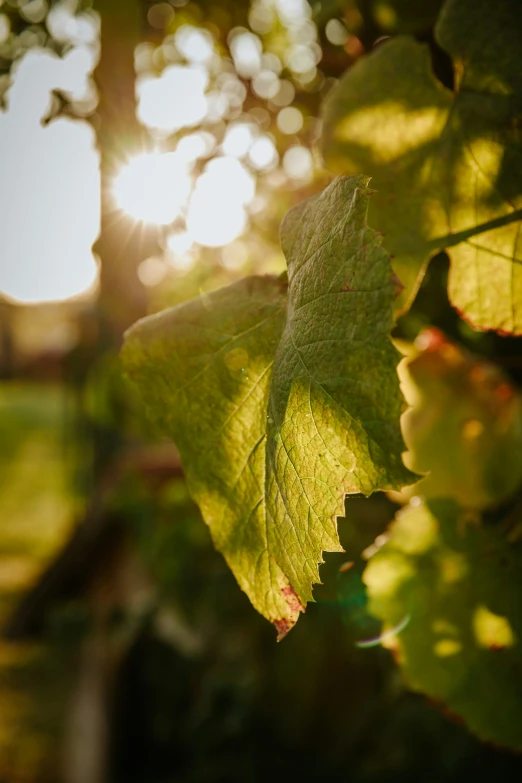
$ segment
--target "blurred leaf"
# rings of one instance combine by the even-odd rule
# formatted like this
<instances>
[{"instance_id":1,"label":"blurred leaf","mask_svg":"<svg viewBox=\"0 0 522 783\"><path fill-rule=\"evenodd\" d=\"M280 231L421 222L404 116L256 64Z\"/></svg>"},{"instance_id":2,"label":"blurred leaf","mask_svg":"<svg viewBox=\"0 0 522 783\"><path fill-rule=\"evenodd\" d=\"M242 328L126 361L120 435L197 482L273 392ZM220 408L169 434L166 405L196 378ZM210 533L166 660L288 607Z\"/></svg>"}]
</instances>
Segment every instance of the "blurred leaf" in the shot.
<instances>
[{"instance_id":1,"label":"blurred leaf","mask_svg":"<svg viewBox=\"0 0 522 783\"><path fill-rule=\"evenodd\" d=\"M518 488L522 480L522 403L520 397L499 368L462 350L445 338L438 330L430 329L420 334L418 341L425 348L402 363L399 370L405 397L412 405L403 418L403 432L409 451L405 459L407 465L416 472L430 474L409 490L411 495L419 493L428 497L451 497L465 507L481 509L508 499Z\"/></svg>"},{"instance_id":2,"label":"blurred leaf","mask_svg":"<svg viewBox=\"0 0 522 783\"><path fill-rule=\"evenodd\" d=\"M70 470L66 457L63 440L67 410L65 393L58 387L46 384L32 385L4 383L0 385L0 439L2 446L0 457L0 553L3 557L0 567L0 602L3 585L21 588L34 578L36 572L61 543L69 527L75 506L69 484ZM15 573L20 573L20 579L15 579ZM22 568L22 562L26 562L27 568Z\"/></svg>"},{"instance_id":3,"label":"blurred leaf","mask_svg":"<svg viewBox=\"0 0 522 783\"><path fill-rule=\"evenodd\" d=\"M373 15L380 26L384 31L395 34L400 33L413 33L430 29L434 24L442 4L442 0L424 0L420 2L416 0L372 0L371 7Z\"/></svg>"},{"instance_id":4,"label":"blurred leaf","mask_svg":"<svg viewBox=\"0 0 522 783\"><path fill-rule=\"evenodd\" d=\"M389 340L394 289L388 257L380 247L380 237L365 225L369 194L364 177L339 179L322 193L289 212L282 226L282 245L289 265L288 314L286 284L275 278L250 278L138 323L128 334L123 357L129 376L136 381L153 419L175 439L183 461L189 488L210 527L216 547L223 553L238 581L258 611L275 624L281 637L291 628L312 596L312 583L319 581L318 562L322 562L322 551L341 551L335 516L343 516L345 492L370 494L373 490L400 487L414 478L401 462L403 443L399 426L402 403L396 371L398 353Z\"/></svg>"},{"instance_id":5,"label":"blurred leaf","mask_svg":"<svg viewBox=\"0 0 522 783\"><path fill-rule=\"evenodd\" d=\"M63 436L70 411L63 388L51 383L1 382L0 390L0 627L4 623L19 597L38 577L45 565L62 544L69 530L77 506L69 488L70 469L64 447ZM0 640L0 780L25 782L41 779L41 771L58 765L56 742L65 708L65 692L69 686L69 672L63 661L40 647L13 644Z\"/></svg>"},{"instance_id":6,"label":"blurred leaf","mask_svg":"<svg viewBox=\"0 0 522 783\"><path fill-rule=\"evenodd\" d=\"M435 33L440 45L453 57L458 89L455 94L441 85L432 72L429 47L405 36L391 40L357 62L325 100L322 151L328 166L336 172L366 172L379 192L372 201L370 220L385 233L387 247L394 257L394 267L405 288L399 304L404 308L412 302L428 259L442 248L448 248L452 263L448 290L452 302L475 327L522 334L522 251L519 236L522 201L522 146L519 123L522 89L520 42L522 19L517 1L451 0L444 7Z\"/></svg>"},{"instance_id":7,"label":"blurred leaf","mask_svg":"<svg viewBox=\"0 0 522 783\"><path fill-rule=\"evenodd\" d=\"M431 500L426 503L408 507L399 513L391 527L389 540L370 560L364 574L369 596L369 610L384 622L383 643L392 649L410 686L445 704L450 712L463 718L470 729L483 739L522 751L522 701L521 672L522 610L519 598L522 578L522 562L520 550L508 544L496 530L467 524L458 505L449 500ZM387 636L386 631L407 620L407 625L399 633Z\"/></svg>"}]
</instances>

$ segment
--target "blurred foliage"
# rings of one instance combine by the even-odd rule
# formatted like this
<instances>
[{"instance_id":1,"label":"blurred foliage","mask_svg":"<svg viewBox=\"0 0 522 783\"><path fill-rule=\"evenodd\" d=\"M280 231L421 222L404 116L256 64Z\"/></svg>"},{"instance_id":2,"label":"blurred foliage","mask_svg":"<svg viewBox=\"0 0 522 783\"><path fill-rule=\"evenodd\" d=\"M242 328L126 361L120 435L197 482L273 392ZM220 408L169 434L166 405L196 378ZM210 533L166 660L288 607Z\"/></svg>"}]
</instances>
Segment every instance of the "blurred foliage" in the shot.
<instances>
[{"instance_id":1,"label":"blurred foliage","mask_svg":"<svg viewBox=\"0 0 522 783\"><path fill-rule=\"evenodd\" d=\"M0 620L3 624L23 593L54 555L69 531L78 505L71 488L71 471L67 456L65 435L70 417L69 401L62 387L51 384L28 384L3 382L0 386L0 574ZM59 751L56 741L69 682L62 655L41 645L13 645L1 640L0 648L0 780L12 783L32 783L49 780Z\"/></svg>"},{"instance_id":2,"label":"blurred foliage","mask_svg":"<svg viewBox=\"0 0 522 783\"><path fill-rule=\"evenodd\" d=\"M364 575L370 598L370 611L384 621L383 642L393 650L410 686L443 703L449 711L465 719L466 723L480 738L522 750L521 720L522 694L519 687L521 666L520 647L522 620L520 609L520 591L522 584L521 545L510 543L498 529L470 524L465 512L454 501L437 499L413 503L401 511L390 528L388 541L372 556ZM404 620L407 626L399 633L387 637L386 631Z\"/></svg>"},{"instance_id":3,"label":"blurred foliage","mask_svg":"<svg viewBox=\"0 0 522 783\"><path fill-rule=\"evenodd\" d=\"M70 409L63 389L54 385L23 385L19 383L3 383L0 387L0 439L2 446L0 457L0 580L3 596L24 586L38 571L54 552L71 525L71 519L76 509L75 499L70 489L71 471L67 458L65 437L67 422L70 418Z\"/></svg>"},{"instance_id":4,"label":"blurred foliage","mask_svg":"<svg viewBox=\"0 0 522 783\"><path fill-rule=\"evenodd\" d=\"M340 519L340 536L347 553L328 555L320 573L324 584L316 590L316 603L308 606L306 614L284 642L276 646L272 629L252 609L221 556L214 550L209 534L181 481L170 484L151 501L150 492L133 479L123 487L120 500L146 565L158 582L157 603L144 623L120 673L113 715L116 731L112 779L116 782L156 783L167 780L222 781L260 781L275 773L315 781L339 777L365 783L402 780L455 781L467 774L484 781L497 769L499 775L517 776L521 761L477 743L464 729L447 721L438 710L404 690L387 651L377 645L370 649L356 646L379 629L368 615L358 553L383 529L394 508L385 498L346 500L347 519ZM346 571L346 557L358 560Z\"/></svg>"},{"instance_id":5,"label":"blurred foliage","mask_svg":"<svg viewBox=\"0 0 522 783\"><path fill-rule=\"evenodd\" d=\"M448 340L438 330L431 328L421 332L417 339L418 349L413 349L399 368L404 395L411 408L404 414L402 422L405 442L411 453L406 456L406 464L416 472L428 476L404 492L410 497L420 494L430 497L452 497L468 509L478 509L502 503L516 493L522 481L522 404L520 396L502 372L494 364L479 360Z\"/></svg>"},{"instance_id":6,"label":"blurred foliage","mask_svg":"<svg viewBox=\"0 0 522 783\"><path fill-rule=\"evenodd\" d=\"M333 18L338 17L344 20L351 33L358 32L364 26L372 28L377 31L377 38L383 35L402 34L421 34L431 30L435 22L442 4L442 0L425 0L421 3L416 0L351 0L326 0L320 3L310 0L315 18L320 22L326 22Z\"/></svg>"},{"instance_id":7,"label":"blurred foliage","mask_svg":"<svg viewBox=\"0 0 522 783\"><path fill-rule=\"evenodd\" d=\"M338 529L346 554L328 554L306 615L281 646L237 586L180 478L144 480L140 470L120 471L118 457L128 449L164 448L162 437L147 424L129 383L122 380L116 354L102 349L94 295L59 306L7 307L1 323L2 377L15 378L0 387L0 619L3 623L68 538L72 527L93 501L125 521L124 530L148 575L152 590L138 607L124 605L112 613L110 635L124 640L123 663L116 671L111 715L111 783L258 781L281 776L313 781L337 779L366 783L519 780L522 773L521 759L479 741L438 703L465 717L473 729L493 741L520 747L520 695L518 691L520 614L510 583L519 581L519 392L498 401L498 389L522 383L521 343L516 338L474 331L451 306L447 297L448 257L440 252L430 263L410 311L399 319L394 336L410 344L426 326L435 326L446 335L438 345L409 347L406 386L432 394L404 417L415 468L432 472L414 491L431 497L398 517L389 534L384 533L398 506L385 496L349 499ZM311 2L303 26L318 60L311 81L302 80L286 61L291 28L263 2L151 2L142 0L143 45L135 61L140 74L158 76L167 67L176 31L185 23L210 33L220 60L214 77L230 73L242 83L246 99L227 116L205 125L217 141L211 153L196 163L197 176L219 149L229 125L245 120L274 142L280 159L274 170L255 173L258 199L247 233L224 248L199 248L189 261L171 256L165 230L157 230L163 253L146 283L150 312L228 284L242 274L280 273L284 261L277 242L280 217L297 202L321 189L331 178L314 157L313 177L293 178L285 173L284 154L293 147L313 148L319 136L318 107L344 71L368 55L381 37L405 32L426 43L435 77L452 89L453 63L434 43L433 22L441 3L375 0ZM36 644L0 643L0 783L57 783L71 694L78 680L78 652L91 632L93 603L82 590L67 603L53 606L46 636ZM1 95L11 83L10 71L28 51L39 45L63 55L78 46L74 24L61 41L52 35L45 2L0 2L0 30L8 32L0 44ZM230 31L239 25L259 37L264 53L279 56L288 105L256 94L252 78L236 74L229 42ZM58 91L48 117L70 114L97 123L96 105ZM277 120L284 106L296 107L304 118L300 131L283 134ZM50 7L96 21L89 4L56 0ZM171 150L195 129L184 129L165 138L152 137L162 150ZM427 521L437 529L426 551L412 551ZM437 702L407 691L388 649L396 650L408 684ZM480 420L485 434L466 442L461 425ZM450 562L467 565L461 581L443 581ZM427 407L445 426L445 439L435 441ZM405 571L395 582L382 577L399 559ZM474 697L480 693L493 708L490 720ZM477 465L457 458L478 446ZM486 376L476 384L471 377L478 367ZM40 6L46 13L38 20L29 18ZM89 567L95 577L99 564L95 559ZM513 426L500 432L505 416ZM513 457L506 464L503 443Z\"/></svg>"},{"instance_id":8,"label":"blurred foliage","mask_svg":"<svg viewBox=\"0 0 522 783\"><path fill-rule=\"evenodd\" d=\"M433 70L431 48L411 37L397 37L359 60L329 95L324 105L323 153L328 167L337 173L369 173L378 191L370 209L370 220L382 230L404 289L398 307L407 308L415 295L429 259L439 250L447 247L452 263L448 284L451 302L475 328L500 330L510 334L521 334L518 233L521 210L522 148L518 128L519 104L522 85L517 58L519 54L520 10L517 0L504 0L496 3L447 1L435 27L436 43L453 59L455 90L445 88ZM472 35L469 22L475 18Z\"/></svg>"},{"instance_id":9,"label":"blurred foliage","mask_svg":"<svg viewBox=\"0 0 522 783\"><path fill-rule=\"evenodd\" d=\"M442 4L442 0L424 0L420 3L416 0L370 0L368 5L375 19L388 34L412 34L425 33L433 27Z\"/></svg>"},{"instance_id":10,"label":"blurred foliage","mask_svg":"<svg viewBox=\"0 0 522 783\"><path fill-rule=\"evenodd\" d=\"M0 647L0 699L2 706L0 714L0 782L5 783L54 783L59 773L61 752L60 741L63 730L63 719L71 686L75 681L68 650L41 644L8 644L1 642Z\"/></svg>"}]
</instances>

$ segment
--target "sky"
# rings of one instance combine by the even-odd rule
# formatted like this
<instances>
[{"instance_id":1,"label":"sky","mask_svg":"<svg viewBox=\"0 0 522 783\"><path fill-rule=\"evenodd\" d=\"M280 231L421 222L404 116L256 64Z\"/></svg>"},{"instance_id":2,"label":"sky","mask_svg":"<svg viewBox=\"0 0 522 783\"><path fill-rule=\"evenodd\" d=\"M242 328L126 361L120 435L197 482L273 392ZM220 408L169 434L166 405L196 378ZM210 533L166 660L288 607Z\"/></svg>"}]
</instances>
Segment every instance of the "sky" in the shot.
<instances>
[{"instance_id":1,"label":"sky","mask_svg":"<svg viewBox=\"0 0 522 783\"><path fill-rule=\"evenodd\" d=\"M185 269L197 259L197 247L225 247L248 230L250 213L258 209L257 177L278 167L290 181L303 185L312 175L313 163L310 151L299 144L289 147L280 161L273 137L242 112L246 91L243 80L250 80L254 93L278 106L277 125L282 134L297 134L303 125L303 114L291 104L295 91L290 81L280 78L282 63L273 53L264 52L260 36L241 27L232 31L229 44L232 61L219 56L210 32L183 23L160 47L167 64L158 76L145 62L155 53L147 42L137 48L137 116L157 141L157 150L126 161L112 187L118 206L137 220L165 226L165 246L171 265ZM71 47L63 59L46 49L30 48L14 66L4 112L0 112L0 148L5 151L0 157L0 213L3 217L0 235L0 293L16 302L30 303L64 300L95 289L99 264L91 249L99 230L100 196L99 160L93 128L83 119L57 118L47 121L53 106L53 90L61 90L85 116L96 106L96 88L91 75L98 57L99 20L91 13L75 14L73 0L60 0L47 16L46 24L53 37ZM307 0L258 0L258 12L272 6L289 29L300 33L288 50L288 66L303 80L316 68L316 27L310 21ZM162 142L180 130L184 136L173 150L162 150ZM157 276L148 260L143 267L143 282L153 284ZM211 133L212 123L225 123L225 135L220 141ZM176 230L167 228L176 220Z\"/></svg>"},{"instance_id":2,"label":"sky","mask_svg":"<svg viewBox=\"0 0 522 783\"><path fill-rule=\"evenodd\" d=\"M13 84L7 93L7 111L0 114L0 146L4 152L0 157L0 213L2 217L2 229L0 233L0 288L8 297L18 301L31 302L63 299L77 294L94 285L97 277L97 264L90 249L99 230L99 173L94 131L86 122L63 118L57 119L43 127L42 120L51 108L51 89L80 87L85 64L80 58L60 59L49 52L35 50L27 53L18 64Z\"/></svg>"}]
</instances>

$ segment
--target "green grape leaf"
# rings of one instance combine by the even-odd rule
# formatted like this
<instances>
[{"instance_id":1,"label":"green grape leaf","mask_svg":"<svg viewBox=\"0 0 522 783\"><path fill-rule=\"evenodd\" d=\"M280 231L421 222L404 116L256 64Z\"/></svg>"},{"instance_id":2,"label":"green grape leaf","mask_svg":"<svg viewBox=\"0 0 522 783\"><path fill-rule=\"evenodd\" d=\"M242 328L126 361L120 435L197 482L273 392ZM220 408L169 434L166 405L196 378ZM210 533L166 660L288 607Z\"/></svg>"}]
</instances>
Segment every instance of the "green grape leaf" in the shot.
<instances>
[{"instance_id":1,"label":"green grape leaf","mask_svg":"<svg viewBox=\"0 0 522 783\"><path fill-rule=\"evenodd\" d=\"M382 644L392 649L410 687L444 703L450 712L462 718L470 729L482 739L522 751L522 607L520 601L522 582L522 554L520 546L508 543L496 529L467 523L465 514L454 501L437 499L418 503L402 510L391 525L388 541L371 557L363 575L369 598L369 611L384 622Z\"/></svg>"},{"instance_id":2,"label":"green grape leaf","mask_svg":"<svg viewBox=\"0 0 522 783\"><path fill-rule=\"evenodd\" d=\"M522 213L522 56L520 46L522 19L519 3L509 0L450 0L444 5L436 30L437 41L453 58L457 79L456 92L441 85L432 72L429 47L407 37L394 38L358 61L345 75L324 103L322 148L325 161L333 171L345 173L368 172L377 191L372 203L369 220L383 231L396 272L405 288L397 305L405 310L413 299L429 259L442 249L447 249L451 260L449 291L451 302L474 327L522 334L522 239L520 232Z\"/></svg>"},{"instance_id":3,"label":"green grape leaf","mask_svg":"<svg viewBox=\"0 0 522 783\"><path fill-rule=\"evenodd\" d=\"M411 496L419 494L429 497L453 498L466 508L482 509L503 502L515 493L522 481L522 400L503 372L496 366L470 354L448 340L438 330L431 328L422 332L417 339L418 351L401 363L399 370L403 392L411 406L404 415L402 422L405 441L409 450L404 461L414 472L429 474L406 492Z\"/></svg>"},{"instance_id":4,"label":"green grape leaf","mask_svg":"<svg viewBox=\"0 0 522 783\"><path fill-rule=\"evenodd\" d=\"M190 492L199 505L215 542L256 609L277 626L280 638L290 629L312 597L312 584L319 581L318 565L324 551L340 551L336 517L343 515L345 494L399 487L416 479L402 464L403 443L399 423L403 403L396 370L399 354L390 342L394 289L389 259L380 246L380 237L365 225L369 193L365 176L335 180L323 193L291 211L282 225L282 245L288 261L288 284L275 278L250 278L139 322L128 332L122 356L129 376L136 382L153 419L175 440L181 456Z\"/></svg>"}]
</instances>

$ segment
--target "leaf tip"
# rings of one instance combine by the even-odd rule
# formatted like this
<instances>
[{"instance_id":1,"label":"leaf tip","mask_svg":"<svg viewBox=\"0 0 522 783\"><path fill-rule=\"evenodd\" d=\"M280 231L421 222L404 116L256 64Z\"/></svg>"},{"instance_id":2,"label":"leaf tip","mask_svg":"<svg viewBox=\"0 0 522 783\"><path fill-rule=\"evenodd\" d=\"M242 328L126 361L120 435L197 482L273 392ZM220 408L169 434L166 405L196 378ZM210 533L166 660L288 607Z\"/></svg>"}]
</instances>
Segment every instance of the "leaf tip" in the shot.
<instances>
[{"instance_id":1,"label":"leaf tip","mask_svg":"<svg viewBox=\"0 0 522 783\"><path fill-rule=\"evenodd\" d=\"M297 593L290 583L281 588L281 593L284 598L289 610L288 616L274 621L274 624L277 631L277 642L281 641L293 627L296 623L300 613L306 611L306 607L303 604Z\"/></svg>"},{"instance_id":2,"label":"leaf tip","mask_svg":"<svg viewBox=\"0 0 522 783\"><path fill-rule=\"evenodd\" d=\"M277 631L277 642L280 642L288 633L294 626L296 621L284 618L277 620L273 622Z\"/></svg>"}]
</instances>

